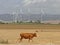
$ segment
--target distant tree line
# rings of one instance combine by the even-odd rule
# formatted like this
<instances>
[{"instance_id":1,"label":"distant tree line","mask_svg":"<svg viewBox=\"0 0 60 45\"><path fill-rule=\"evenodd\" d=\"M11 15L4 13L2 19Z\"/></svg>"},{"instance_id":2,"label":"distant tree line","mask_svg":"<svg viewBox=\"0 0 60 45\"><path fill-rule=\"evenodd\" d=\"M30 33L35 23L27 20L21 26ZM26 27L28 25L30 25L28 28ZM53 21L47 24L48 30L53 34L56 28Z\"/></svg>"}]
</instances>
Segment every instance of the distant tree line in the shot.
<instances>
[{"instance_id":1,"label":"distant tree line","mask_svg":"<svg viewBox=\"0 0 60 45\"><path fill-rule=\"evenodd\" d=\"M5 23L0 21L0 24L5 24Z\"/></svg>"},{"instance_id":2,"label":"distant tree line","mask_svg":"<svg viewBox=\"0 0 60 45\"><path fill-rule=\"evenodd\" d=\"M18 21L15 23L40 23L41 25L41 21L37 20L38 21L34 21L30 20L31 21L26 22L28 21L23 22L25 21Z\"/></svg>"},{"instance_id":3,"label":"distant tree line","mask_svg":"<svg viewBox=\"0 0 60 45\"><path fill-rule=\"evenodd\" d=\"M23 22L25 21L20 21L8 23L9 22L4 22L0 21L0 24L52 24L50 23L41 23L41 21L39 20L35 21L29 20L31 21L26 22L28 21ZM60 24L59 22L58 24Z\"/></svg>"}]
</instances>

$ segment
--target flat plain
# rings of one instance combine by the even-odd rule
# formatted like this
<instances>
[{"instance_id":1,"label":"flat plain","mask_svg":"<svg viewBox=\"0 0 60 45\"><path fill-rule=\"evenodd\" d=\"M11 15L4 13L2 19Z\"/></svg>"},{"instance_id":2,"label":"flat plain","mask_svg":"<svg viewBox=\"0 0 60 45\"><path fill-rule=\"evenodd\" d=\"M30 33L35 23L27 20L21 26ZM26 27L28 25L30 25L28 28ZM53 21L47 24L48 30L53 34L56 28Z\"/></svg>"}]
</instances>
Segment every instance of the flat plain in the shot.
<instances>
[{"instance_id":1,"label":"flat plain","mask_svg":"<svg viewBox=\"0 0 60 45\"><path fill-rule=\"evenodd\" d=\"M53 25L39 24L32 24L34 25L30 24L0 24L0 42L1 40L5 40L6 41L7 39L10 44L14 43L12 44L16 43L15 44L19 42L19 41L16 40L21 37L18 35L21 35L19 34L23 32L23 33L27 32L25 33L35 33L35 32L37 33L37 37L33 38L33 42L31 41L32 42L27 42L29 41L25 39L24 38L20 44L24 44L22 43L26 44L30 43L35 44L44 44L51 43L56 44L60 44L60 34L59 36L60 32L60 25ZM39 31L37 32L35 31Z\"/></svg>"},{"instance_id":2,"label":"flat plain","mask_svg":"<svg viewBox=\"0 0 60 45\"><path fill-rule=\"evenodd\" d=\"M0 24L0 29L60 29L60 24Z\"/></svg>"}]
</instances>

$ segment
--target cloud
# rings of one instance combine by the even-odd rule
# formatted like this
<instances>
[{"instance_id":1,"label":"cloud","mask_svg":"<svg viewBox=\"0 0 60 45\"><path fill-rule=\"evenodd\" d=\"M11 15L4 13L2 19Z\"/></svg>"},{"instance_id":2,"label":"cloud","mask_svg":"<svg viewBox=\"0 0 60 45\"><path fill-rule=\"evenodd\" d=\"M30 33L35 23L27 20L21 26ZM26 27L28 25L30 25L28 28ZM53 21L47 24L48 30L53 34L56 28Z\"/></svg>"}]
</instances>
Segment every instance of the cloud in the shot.
<instances>
[{"instance_id":1,"label":"cloud","mask_svg":"<svg viewBox=\"0 0 60 45\"><path fill-rule=\"evenodd\" d=\"M31 0L25 0L23 1L24 5L25 6L31 4Z\"/></svg>"},{"instance_id":2,"label":"cloud","mask_svg":"<svg viewBox=\"0 0 60 45\"><path fill-rule=\"evenodd\" d=\"M23 1L24 5L25 6L36 3L45 2L48 0L25 0Z\"/></svg>"}]
</instances>

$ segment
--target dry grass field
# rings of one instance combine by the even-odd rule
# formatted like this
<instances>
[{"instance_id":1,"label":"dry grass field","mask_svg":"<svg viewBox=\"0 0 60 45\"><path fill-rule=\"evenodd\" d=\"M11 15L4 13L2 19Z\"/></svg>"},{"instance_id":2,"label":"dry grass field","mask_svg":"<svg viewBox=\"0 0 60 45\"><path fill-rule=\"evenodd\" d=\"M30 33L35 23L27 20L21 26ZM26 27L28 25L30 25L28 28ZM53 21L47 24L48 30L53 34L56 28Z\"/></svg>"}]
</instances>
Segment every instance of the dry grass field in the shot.
<instances>
[{"instance_id":1,"label":"dry grass field","mask_svg":"<svg viewBox=\"0 0 60 45\"><path fill-rule=\"evenodd\" d=\"M37 33L37 37L33 38L33 42L31 41L32 42L28 42L28 40L24 39L23 40L20 44L24 44L22 43L27 44L29 43L34 44L50 44L48 43L59 44L60 45L60 34L59 36L60 32L60 25L42 25L38 24L32 25L33 24L29 25L25 25L21 24L22 25L16 24L0 24L0 43L3 39L4 41L8 40L8 43L12 44L13 42L14 44L18 43L17 39L19 38L19 34L23 32L29 32L27 33L32 32L33 34L36 30L39 31L35 33Z\"/></svg>"},{"instance_id":2,"label":"dry grass field","mask_svg":"<svg viewBox=\"0 0 60 45\"><path fill-rule=\"evenodd\" d=\"M59 25L57 24L0 24L0 29L60 29L60 23Z\"/></svg>"}]
</instances>

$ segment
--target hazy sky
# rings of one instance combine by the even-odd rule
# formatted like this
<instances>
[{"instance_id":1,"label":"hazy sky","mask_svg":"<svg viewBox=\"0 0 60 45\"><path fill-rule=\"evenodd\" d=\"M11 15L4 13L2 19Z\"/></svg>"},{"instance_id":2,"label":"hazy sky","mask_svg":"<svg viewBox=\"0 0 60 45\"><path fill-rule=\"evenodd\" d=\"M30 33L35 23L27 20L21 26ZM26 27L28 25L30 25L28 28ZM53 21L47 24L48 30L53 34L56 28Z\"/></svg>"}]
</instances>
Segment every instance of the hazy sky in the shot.
<instances>
[{"instance_id":1,"label":"hazy sky","mask_svg":"<svg viewBox=\"0 0 60 45\"><path fill-rule=\"evenodd\" d=\"M42 9L42 13L53 14L60 14L60 0L0 0L0 14L3 13L10 13L18 11L16 12L20 13L18 12L23 13L27 13L40 14Z\"/></svg>"}]
</instances>

